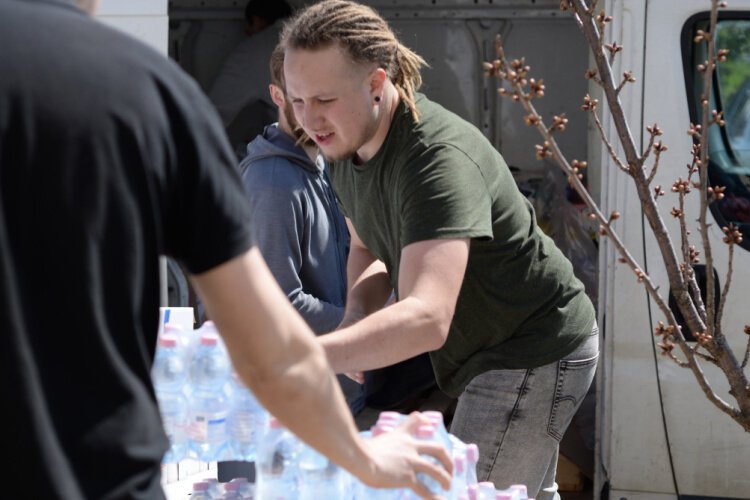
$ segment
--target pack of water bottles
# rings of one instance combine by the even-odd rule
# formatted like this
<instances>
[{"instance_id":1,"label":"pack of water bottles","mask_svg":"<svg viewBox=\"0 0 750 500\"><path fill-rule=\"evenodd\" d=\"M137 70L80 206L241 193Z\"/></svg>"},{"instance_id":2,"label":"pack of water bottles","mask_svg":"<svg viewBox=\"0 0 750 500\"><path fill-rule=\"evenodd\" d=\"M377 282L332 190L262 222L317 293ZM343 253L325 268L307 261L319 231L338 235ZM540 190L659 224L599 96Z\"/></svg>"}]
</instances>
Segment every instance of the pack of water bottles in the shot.
<instances>
[{"instance_id":1,"label":"pack of water bottles","mask_svg":"<svg viewBox=\"0 0 750 500\"><path fill-rule=\"evenodd\" d=\"M255 494L254 485L248 482L247 478L242 477L233 479L225 483L219 483L216 478L209 477L201 481L193 483L191 492L189 496L189 500L253 500L259 498Z\"/></svg>"},{"instance_id":2,"label":"pack of water bottles","mask_svg":"<svg viewBox=\"0 0 750 500\"><path fill-rule=\"evenodd\" d=\"M477 445L473 443L467 444L448 432L444 424L443 415L437 411L427 411L422 413L431 423L417 427L415 437L420 440L440 442L446 448L453 461L453 475L449 491L444 491L435 480L421 473L417 475L418 480L432 492L448 500L528 500L526 485L513 485L506 490L496 490L492 482L477 482L477 464L479 460L479 450ZM399 490L370 488L354 480L351 497L339 497L340 498L387 500L413 500L419 497L407 488ZM392 431L408 416L395 412L381 412L375 425L370 430L360 433L367 439ZM436 463L437 459L430 456L424 457Z\"/></svg>"},{"instance_id":3,"label":"pack of water bottles","mask_svg":"<svg viewBox=\"0 0 750 500\"><path fill-rule=\"evenodd\" d=\"M412 500L418 498L410 489L382 489L368 487L299 440L272 417L269 431L261 440L257 454L256 469L255 499L290 500L294 499L309 500L329 499L352 500ZM438 483L427 475L419 474L418 479L430 490L448 500L527 500L526 486L515 485L506 490L496 490L492 483L477 481L476 467L479 457L477 444L466 444L446 431L441 412L423 412L430 421L429 425L422 425L417 429L415 438L439 442L445 446L453 460L454 472L449 491L442 490ZM360 433L364 439L369 439L394 430L407 415L387 411L381 413L376 424L369 430ZM430 460L437 460L430 456L425 456Z\"/></svg>"},{"instance_id":4,"label":"pack of water bottles","mask_svg":"<svg viewBox=\"0 0 750 500\"><path fill-rule=\"evenodd\" d=\"M238 480L223 486L202 482L196 483L191 498L246 498L282 500L310 500L331 499L354 500L411 500L418 498L410 489L376 489L368 487L297 438L266 411L235 374L223 343L213 323L208 320L199 330L183 330L167 323L158 340L152 375L163 423L171 444L163 463L176 463L188 458L208 462L228 460L255 461L257 480L254 485ZM427 488L449 500L523 500L527 498L525 486L516 485L507 490L497 491L492 483L478 483L476 471L479 454L477 444L465 444L446 430L442 413L435 411L422 412L430 423L419 426L415 434L416 439L439 442L445 446L453 460L454 472L450 490L445 492L432 477L421 474L417 477ZM383 411L372 429L360 433L365 440L395 430L407 416L397 412Z\"/></svg>"},{"instance_id":5,"label":"pack of water bottles","mask_svg":"<svg viewBox=\"0 0 750 500\"><path fill-rule=\"evenodd\" d=\"M170 442L170 448L164 459L164 463L176 463L188 458L208 462L227 460L254 461L259 440L268 427L269 415L235 374L222 341L212 322L208 321L198 330L184 330L167 323L159 337L152 371L152 375L163 423Z\"/></svg>"}]
</instances>

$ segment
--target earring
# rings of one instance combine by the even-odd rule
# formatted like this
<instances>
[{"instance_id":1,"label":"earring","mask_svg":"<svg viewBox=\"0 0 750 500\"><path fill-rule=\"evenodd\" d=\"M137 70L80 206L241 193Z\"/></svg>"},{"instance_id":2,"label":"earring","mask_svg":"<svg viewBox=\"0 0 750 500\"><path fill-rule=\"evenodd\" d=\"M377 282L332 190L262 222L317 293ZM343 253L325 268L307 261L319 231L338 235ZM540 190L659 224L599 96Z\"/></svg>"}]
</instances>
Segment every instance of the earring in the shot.
<instances>
[{"instance_id":1,"label":"earring","mask_svg":"<svg viewBox=\"0 0 750 500\"><path fill-rule=\"evenodd\" d=\"M375 96L374 98L375 102L379 102L381 101L381 97L379 96Z\"/></svg>"}]
</instances>

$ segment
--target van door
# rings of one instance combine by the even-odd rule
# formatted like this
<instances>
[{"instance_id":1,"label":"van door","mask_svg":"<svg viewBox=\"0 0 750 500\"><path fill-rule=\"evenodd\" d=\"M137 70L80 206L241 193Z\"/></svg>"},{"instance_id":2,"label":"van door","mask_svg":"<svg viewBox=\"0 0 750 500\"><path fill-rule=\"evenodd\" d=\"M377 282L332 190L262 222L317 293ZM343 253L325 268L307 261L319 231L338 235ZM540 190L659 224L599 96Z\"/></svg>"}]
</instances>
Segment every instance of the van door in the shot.
<instances>
[{"instance_id":1,"label":"van door","mask_svg":"<svg viewBox=\"0 0 750 500\"><path fill-rule=\"evenodd\" d=\"M167 0L102 0L96 13L96 17L107 24L126 32L151 46L158 51L166 55L167 49L168 18L167 13Z\"/></svg>"},{"instance_id":2,"label":"van door","mask_svg":"<svg viewBox=\"0 0 750 500\"><path fill-rule=\"evenodd\" d=\"M747 433L706 399L690 371L659 355L652 331L661 314L629 269L616 263L611 247L604 242L603 263L607 270L601 278L606 297L606 333L601 386L601 462L599 482L609 481L610 497L632 499L676 498L747 498L750 484L747 472L750 461L750 440ZM609 1L606 9L620 19L612 30L626 48L614 74L629 70L641 73L642 89L634 85L622 95L634 134L645 148L645 127L657 122L665 134L660 138L670 149L662 157L654 183L668 189L679 176L686 178L692 141L686 133L690 121L700 121L695 112L702 86L694 69L706 56L694 51L693 34L707 19L707 0L650 0L637 2ZM735 12L719 23L719 44L731 41L738 46L730 56L740 58L718 74L718 94L712 95L713 106L734 106L733 122L726 125L736 138L728 142L717 128L712 133L712 183L733 186L733 203L725 203L709 214L711 242L715 267L722 287L726 281L727 251L720 228L729 220L747 225L750 220L747 174L750 169L745 144L749 142L745 84L750 73L747 69L750 52L739 43L750 38L750 2L735 0L729 6ZM666 299L669 288L659 249L640 211L631 182L614 168L608 168L601 183L609 209L616 209L625 215L618 229L625 238L627 246L637 254ZM741 332L747 321L747 298L750 273L750 254L747 246L735 249L731 290L724 312L723 329L740 360L745 351L748 337ZM716 394L732 403L723 373L707 363L702 366ZM679 237L679 226L668 213L678 200L672 193L660 199L661 212L673 236ZM695 222L700 201L695 191L687 199L693 242L700 247L700 236ZM608 163L606 155L599 155L603 164ZM674 243L679 252L679 238Z\"/></svg>"}]
</instances>

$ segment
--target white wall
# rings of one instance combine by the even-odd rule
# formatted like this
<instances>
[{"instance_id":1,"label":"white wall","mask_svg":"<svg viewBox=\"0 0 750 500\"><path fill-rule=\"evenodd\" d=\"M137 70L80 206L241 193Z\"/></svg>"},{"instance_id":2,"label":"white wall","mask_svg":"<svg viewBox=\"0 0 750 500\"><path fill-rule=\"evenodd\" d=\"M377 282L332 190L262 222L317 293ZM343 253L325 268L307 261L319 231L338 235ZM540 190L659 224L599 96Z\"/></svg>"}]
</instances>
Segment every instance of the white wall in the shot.
<instances>
[{"instance_id":1,"label":"white wall","mask_svg":"<svg viewBox=\"0 0 750 500\"><path fill-rule=\"evenodd\" d=\"M128 33L150 45L163 54L167 55L168 19L167 0L102 0L96 16L99 20Z\"/></svg>"}]
</instances>

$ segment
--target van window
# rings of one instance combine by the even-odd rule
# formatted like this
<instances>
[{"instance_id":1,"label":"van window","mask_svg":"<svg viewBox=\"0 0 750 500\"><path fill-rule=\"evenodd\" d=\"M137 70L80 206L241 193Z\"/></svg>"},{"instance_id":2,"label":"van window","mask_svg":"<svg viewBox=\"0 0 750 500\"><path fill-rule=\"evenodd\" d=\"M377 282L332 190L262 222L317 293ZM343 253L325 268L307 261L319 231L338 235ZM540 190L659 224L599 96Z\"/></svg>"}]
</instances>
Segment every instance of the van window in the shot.
<instances>
[{"instance_id":1,"label":"van window","mask_svg":"<svg viewBox=\"0 0 750 500\"><path fill-rule=\"evenodd\" d=\"M723 128L712 126L709 130L709 184L726 186L725 196L723 200L711 204L711 211L720 227L732 223L739 227L744 236L742 247L750 250L750 19L730 19L719 20L716 31L716 48L730 51L726 62L720 63L714 77L710 99L710 108L723 112L725 123ZM694 68L707 59L705 44L693 44L688 83L692 83L691 101L691 120L695 123L700 123L700 97L703 90L702 75ZM693 33L699 29L707 31L708 21L704 19L694 23Z\"/></svg>"}]
</instances>

